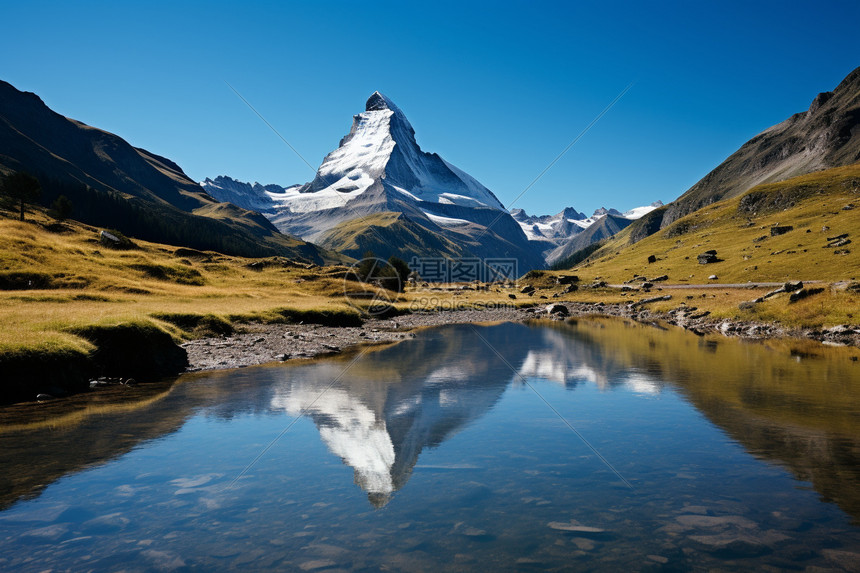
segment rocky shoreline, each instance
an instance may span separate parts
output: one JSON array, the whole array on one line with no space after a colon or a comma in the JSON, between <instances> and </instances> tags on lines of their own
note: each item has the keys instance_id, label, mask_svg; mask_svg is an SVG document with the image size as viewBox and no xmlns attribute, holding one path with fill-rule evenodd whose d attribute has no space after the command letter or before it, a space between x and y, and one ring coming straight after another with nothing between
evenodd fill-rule
<instances>
[{"instance_id":1,"label":"rocky shoreline","mask_svg":"<svg viewBox=\"0 0 860 573\"><path fill-rule=\"evenodd\" d=\"M568 302L520 309L506 308L420 312L387 319L369 319L361 326L336 327L313 324L247 324L238 332L228 336L196 339L182 344L188 355L188 372L237 368L296 359L306 359L338 353L365 344L382 344L395 342L414 337L413 329L451 324L498 322L521 322L541 317L561 320L567 317L608 316L627 318L645 324L678 326L698 335L712 333L748 339L787 338L810 339L826 344L860 347L860 326L844 325L822 330L786 328L777 324L711 318L709 314L683 304L668 313L653 312L639 305ZM554 306L552 314L546 310Z\"/></svg>"}]
</instances>

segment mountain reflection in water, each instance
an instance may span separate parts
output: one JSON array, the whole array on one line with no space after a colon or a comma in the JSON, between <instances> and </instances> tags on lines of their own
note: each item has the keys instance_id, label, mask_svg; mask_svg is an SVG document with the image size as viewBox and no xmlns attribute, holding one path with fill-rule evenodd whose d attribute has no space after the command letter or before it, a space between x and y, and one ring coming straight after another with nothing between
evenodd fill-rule
<instances>
[{"instance_id":1,"label":"mountain reflection in water","mask_svg":"<svg viewBox=\"0 0 860 573\"><path fill-rule=\"evenodd\" d=\"M749 343L713 336L699 337L677 329L661 330L614 318L573 321L446 327L418 332L414 339L328 359L183 376L176 383L115 390L48 404L15 406L0 410L0 565L3 570L259 570L518 570L524 567L552 570L681 570L852 567L860 558L860 504L860 388L858 351L793 341ZM582 434L634 488L629 490L578 437Z\"/></svg>"},{"instance_id":2,"label":"mountain reflection in water","mask_svg":"<svg viewBox=\"0 0 860 573\"><path fill-rule=\"evenodd\" d=\"M572 391L587 382L607 391L621 387L636 393L655 395L669 385L752 454L787 467L797 478L810 481L823 497L858 519L860 508L860 366L849 358L858 352L797 342L748 343L713 337L700 338L676 329L664 331L624 321L595 319L560 323L510 324L487 326L460 325L422 332L417 338L386 348L369 350L352 363L351 355L288 366L196 375L154 399L141 400L139 408L127 404L66 423L10 424L10 410L2 413L0 460L5 471L0 480L0 507L37 493L47 483L82 468L124 454L142 442L176 431L186 419L199 413L227 420L246 412L278 412L311 418L328 450L354 469L355 483L365 491L374 507L382 507L408 482L423 450L437 447L493 409L508 387L521 385L520 377L557 383ZM486 342L502 354L504 361L486 347ZM17 409L18 420L27 413Z\"/></svg>"}]
</instances>

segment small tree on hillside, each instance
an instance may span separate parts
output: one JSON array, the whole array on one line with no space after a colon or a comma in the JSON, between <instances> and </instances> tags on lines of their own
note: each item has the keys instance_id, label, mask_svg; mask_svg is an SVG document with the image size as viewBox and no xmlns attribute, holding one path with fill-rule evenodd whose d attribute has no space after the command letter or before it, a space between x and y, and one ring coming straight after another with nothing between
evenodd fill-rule
<instances>
[{"instance_id":1,"label":"small tree on hillside","mask_svg":"<svg viewBox=\"0 0 860 573\"><path fill-rule=\"evenodd\" d=\"M60 195L52 204L50 214L58 220L62 221L66 219L71 215L73 208L71 200L64 195Z\"/></svg>"},{"instance_id":2,"label":"small tree on hillside","mask_svg":"<svg viewBox=\"0 0 860 573\"><path fill-rule=\"evenodd\" d=\"M25 216L25 203L32 202L38 200L41 194L41 187L39 181L34 177L24 172L17 172L10 175L3 180L2 187L2 191L7 195L20 203L20 220L24 222Z\"/></svg>"},{"instance_id":3,"label":"small tree on hillside","mask_svg":"<svg viewBox=\"0 0 860 573\"><path fill-rule=\"evenodd\" d=\"M367 250L364 254L356 269L359 280L364 281L368 281L373 278L373 274L377 271L378 262L374 253L372 250Z\"/></svg>"},{"instance_id":4,"label":"small tree on hillside","mask_svg":"<svg viewBox=\"0 0 860 573\"><path fill-rule=\"evenodd\" d=\"M398 281L397 290L401 292L405 289L411 270L405 261L395 256L391 256L388 260L388 264L393 268L397 275Z\"/></svg>"}]
</instances>

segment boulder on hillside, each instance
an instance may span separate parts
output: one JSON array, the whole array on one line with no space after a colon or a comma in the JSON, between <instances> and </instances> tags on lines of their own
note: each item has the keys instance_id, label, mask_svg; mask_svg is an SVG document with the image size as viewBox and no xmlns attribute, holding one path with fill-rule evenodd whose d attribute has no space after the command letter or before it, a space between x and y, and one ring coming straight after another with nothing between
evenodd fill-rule
<instances>
[{"instance_id":1,"label":"boulder on hillside","mask_svg":"<svg viewBox=\"0 0 860 573\"><path fill-rule=\"evenodd\" d=\"M720 261L717 256L717 250L709 250L699 255L698 254L697 259L699 264L708 264L715 263Z\"/></svg>"},{"instance_id":2,"label":"boulder on hillside","mask_svg":"<svg viewBox=\"0 0 860 573\"><path fill-rule=\"evenodd\" d=\"M553 303L546 306L546 311L548 315L569 316L569 310L564 304Z\"/></svg>"}]
</instances>

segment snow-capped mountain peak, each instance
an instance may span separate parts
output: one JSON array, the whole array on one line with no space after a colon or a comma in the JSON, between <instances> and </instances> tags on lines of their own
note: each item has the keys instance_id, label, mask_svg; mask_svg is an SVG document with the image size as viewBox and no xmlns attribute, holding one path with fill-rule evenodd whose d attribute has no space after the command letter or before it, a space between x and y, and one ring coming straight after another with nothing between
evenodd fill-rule
<instances>
[{"instance_id":1,"label":"snow-capped mountain peak","mask_svg":"<svg viewBox=\"0 0 860 573\"><path fill-rule=\"evenodd\" d=\"M341 206L345 200L364 193L374 182L383 181L387 189L414 200L471 207L487 207L503 210L503 206L493 194L476 180L436 155L422 151L415 139L415 131L403 112L391 99L377 91L368 98L365 111L355 116L352 127L348 135L342 139L338 148L327 155L312 182L300 189L301 194L320 193L334 200L331 206ZM299 212L303 211L298 201L291 201L291 210Z\"/></svg>"},{"instance_id":2,"label":"snow-capped mountain peak","mask_svg":"<svg viewBox=\"0 0 860 573\"><path fill-rule=\"evenodd\" d=\"M203 187L215 198L254 207L265 214L279 229L350 255L362 255L368 248L356 246L367 237L376 253L395 254L402 257L449 255L494 258L516 258L522 268L541 268L545 262L493 193L474 178L436 154L423 151L416 141L415 131L403 112L391 99L380 92L375 92L367 99L364 111L354 116L350 131L323 160L311 182L298 186L271 190L222 178L202 182ZM401 213L396 225L384 229L370 225L346 225L351 221L369 220L379 213ZM411 237L408 244L388 240L386 234Z\"/></svg>"},{"instance_id":3,"label":"snow-capped mountain peak","mask_svg":"<svg viewBox=\"0 0 860 573\"><path fill-rule=\"evenodd\" d=\"M659 200L649 205L645 206L636 207L625 212L623 214L624 217L630 219L638 219L656 209L664 206L662 201Z\"/></svg>"}]
</instances>

